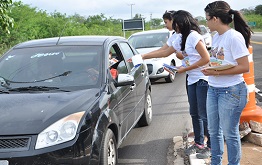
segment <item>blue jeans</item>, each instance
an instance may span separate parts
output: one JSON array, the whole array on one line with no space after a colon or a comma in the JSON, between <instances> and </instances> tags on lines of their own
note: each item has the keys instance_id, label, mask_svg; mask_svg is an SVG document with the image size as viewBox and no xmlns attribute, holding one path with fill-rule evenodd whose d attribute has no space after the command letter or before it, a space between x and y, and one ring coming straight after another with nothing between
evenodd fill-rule
<instances>
[{"instance_id":1,"label":"blue jeans","mask_svg":"<svg viewBox=\"0 0 262 165\"><path fill-rule=\"evenodd\" d=\"M190 113L192 120L193 127L195 138L194 140L196 144L203 145L204 143L204 135L206 135L208 139L207 144L208 147L210 147L210 143L208 131L207 126L207 118L206 103L208 86L208 82L204 80L200 79L199 81L193 84L189 85L188 86L188 98L190 109Z\"/></svg>"},{"instance_id":2,"label":"blue jeans","mask_svg":"<svg viewBox=\"0 0 262 165\"><path fill-rule=\"evenodd\" d=\"M218 88L210 86L208 90L207 99L207 104L208 128L209 132L211 141L211 155L212 153L211 164L214 165L222 165L222 156L224 152L224 137L227 146L228 160L228 165L240 165L241 151L241 144L239 132L239 124L240 116L247 102L247 96L248 92L245 82L233 86Z\"/></svg>"}]
</instances>

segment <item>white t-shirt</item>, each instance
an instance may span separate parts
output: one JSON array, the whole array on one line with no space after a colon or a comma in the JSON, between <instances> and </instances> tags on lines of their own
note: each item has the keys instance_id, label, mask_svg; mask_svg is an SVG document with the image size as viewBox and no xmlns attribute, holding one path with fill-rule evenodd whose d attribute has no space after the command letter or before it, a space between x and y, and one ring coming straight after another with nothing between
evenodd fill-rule
<instances>
[{"instance_id":1,"label":"white t-shirt","mask_svg":"<svg viewBox=\"0 0 262 165\"><path fill-rule=\"evenodd\" d=\"M245 42L244 38L241 33L233 29L227 30L224 34L220 35L217 33L214 35L212 43L212 48L210 51L211 61L213 57L214 58L224 61L226 63L237 65L236 59L249 55L249 52L245 44ZM209 76L208 82L209 80L209 85L215 87L226 87L235 85L240 83L244 81L243 74L236 74L232 75Z\"/></svg>"},{"instance_id":2,"label":"white t-shirt","mask_svg":"<svg viewBox=\"0 0 262 165\"><path fill-rule=\"evenodd\" d=\"M199 33L195 31L191 31L186 40L185 47L185 51L182 52L182 53L184 57L185 66L189 66L200 60L202 58L196 49L196 46L199 41L201 41L204 43L205 43L203 37ZM201 68L198 68L187 71L188 77L188 85L192 85L201 79L208 81L208 77L204 75L201 71Z\"/></svg>"},{"instance_id":3,"label":"white t-shirt","mask_svg":"<svg viewBox=\"0 0 262 165\"><path fill-rule=\"evenodd\" d=\"M171 37L169 37L166 43L169 47L172 46L177 50L180 51L181 47L180 45L181 39L181 34L175 33L173 33ZM174 45L175 43L175 47Z\"/></svg>"}]
</instances>

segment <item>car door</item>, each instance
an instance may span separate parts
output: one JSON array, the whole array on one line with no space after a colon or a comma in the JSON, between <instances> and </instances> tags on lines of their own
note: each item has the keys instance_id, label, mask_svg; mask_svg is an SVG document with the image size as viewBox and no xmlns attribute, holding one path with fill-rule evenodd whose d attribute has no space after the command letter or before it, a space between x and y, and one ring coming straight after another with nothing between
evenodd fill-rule
<instances>
[{"instance_id":1,"label":"car door","mask_svg":"<svg viewBox=\"0 0 262 165\"><path fill-rule=\"evenodd\" d=\"M128 71L130 75L134 76L135 82L136 87L134 88L135 102L136 100L135 105L136 107L134 111L129 115L136 116L134 117L130 117L130 122L134 122L138 120L138 118L143 111L144 109L144 103L146 87L146 83L145 79L146 73L146 65L141 65L135 68L132 62L127 62L128 59L132 58L135 54L130 45L126 42L121 42L119 44L123 54L123 56L126 62Z\"/></svg>"},{"instance_id":2,"label":"car door","mask_svg":"<svg viewBox=\"0 0 262 165\"><path fill-rule=\"evenodd\" d=\"M136 88L135 84L130 86L130 85L118 87L115 86L115 90L113 91L112 96L113 99L111 105L115 107L111 107L117 116L119 121L120 131L120 135L119 135L121 139L128 133L134 124L135 117L133 114L134 110L135 112L136 98L136 94L134 90L132 90ZM117 59L119 63L116 63L116 66L112 66L117 69L118 74L130 74L128 69L127 64L123 56L118 44L113 44L111 49L113 57Z\"/></svg>"}]
</instances>

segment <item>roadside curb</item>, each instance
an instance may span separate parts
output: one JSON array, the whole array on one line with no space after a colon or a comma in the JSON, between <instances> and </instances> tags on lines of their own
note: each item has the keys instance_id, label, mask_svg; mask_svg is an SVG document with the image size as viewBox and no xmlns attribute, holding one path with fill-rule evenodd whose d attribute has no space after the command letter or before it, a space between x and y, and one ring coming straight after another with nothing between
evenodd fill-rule
<instances>
[{"instance_id":1,"label":"roadside curb","mask_svg":"<svg viewBox=\"0 0 262 165\"><path fill-rule=\"evenodd\" d=\"M196 154L191 154L189 157L189 159L190 165L206 165L210 164L210 159L198 159L196 156ZM194 138L191 134L191 136L189 136L187 140L188 146L191 146L194 142Z\"/></svg>"},{"instance_id":2,"label":"roadside curb","mask_svg":"<svg viewBox=\"0 0 262 165\"><path fill-rule=\"evenodd\" d=\"M189 158L190 162L190 165L206 165L211 162L210 161L209 159L198 159L196 156L196 154L192 154L191 156L190 154L190 160Z\"/></svg>"},{"instance_id":3,"label":"roadside curb","mask_svg":"<svg viewBox=\"0 0 262 165\"><path fill-rule=\"evenodd\" d=\"M174 154L176 159L173 161L174 165L184 165L184 159L181 154L180 152L182 151L183 153L184 147L184 141L182 136L177 136L173 137L174 150Z\"/></svg>"}]
</instances>

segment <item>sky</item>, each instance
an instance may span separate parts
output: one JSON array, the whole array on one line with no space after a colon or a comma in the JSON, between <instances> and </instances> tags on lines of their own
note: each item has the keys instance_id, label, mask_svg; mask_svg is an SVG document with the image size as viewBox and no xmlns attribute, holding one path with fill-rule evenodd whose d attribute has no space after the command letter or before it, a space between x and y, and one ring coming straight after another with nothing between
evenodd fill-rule
<instances>
[{"instance_id":1,"label":"sky","mask_svg":"<svg viewBox=\"0 0 262 165\"><path fill-rule=\"evenodd\" d=\"M114 19L129 19L137 14L141 14L143 18L146 18L146 20L150 20L150 18L162 18L163 13L167 10L186 10L190 12L194 17L200 16L205 17L204 9L207 4L213 2L212 0L106 0L44 0L20 0L25 4L27 4L40 10L43 10L49 13L55 12L59 12L68 16L71 15L78 14L87 18L89 16L104 14L107 18L111 17ZM228 4L230 5L233 10L240 10L244 8L248 9L256 7L258 5L262 5L262 0L227 0ZM13 0L18 2L19 0Z\"/></svg>"}]
</instances>

